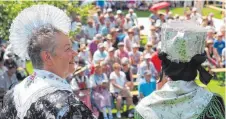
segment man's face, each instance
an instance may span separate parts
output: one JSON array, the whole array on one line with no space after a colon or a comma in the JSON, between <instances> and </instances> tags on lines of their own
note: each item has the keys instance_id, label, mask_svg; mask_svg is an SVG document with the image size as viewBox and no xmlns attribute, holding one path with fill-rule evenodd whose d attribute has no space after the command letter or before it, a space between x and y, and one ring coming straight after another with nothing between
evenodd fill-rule
<instances>
[{"instance_id":1,"label":"man's face","mask_svg":"<svg viewBox=\"0 0 226 119\"><path fill-rule=\"evenodd\" d=\"M16 73L16 68L9 68L8 70L8 74L12 75Z\"/></svg>"},{"instance_id":2,"label":"man's face","mask_svg":"<svg viewBox=\"0 0 226 119\"><path fill-rule=\"evenodd\" d=\"M100 47L102 48L99 48L100 52L102 52L106 49L104 47Z\"/></svg>"},{"instance_id":3,"label":"man's face","mask_svg":"<svg viewBox=\"0 0 226 119\"><path fill-rule=\"evenodd\" d=\"M150 82L151 76L152 75L145 75L145 78L146 82Z\"/></svg>"},{"instance_id":4,"label":"man's face","mask_svg":"<svg viewBox=\"0 0 226 119\"><path fill-rule=\"evenodd\" d=\"M70 70L70 68L74 67L75 63L74 62L74 58L76 54L76 52L74 52L72 48L72 44L68 36L63 34L64 33L57 33L56 36L56 40L55 55L51 55L51 65L53 72L54 73L58 75L63 78L67 77L68 74L71 73Z\"/></svg>"}]
</instances>

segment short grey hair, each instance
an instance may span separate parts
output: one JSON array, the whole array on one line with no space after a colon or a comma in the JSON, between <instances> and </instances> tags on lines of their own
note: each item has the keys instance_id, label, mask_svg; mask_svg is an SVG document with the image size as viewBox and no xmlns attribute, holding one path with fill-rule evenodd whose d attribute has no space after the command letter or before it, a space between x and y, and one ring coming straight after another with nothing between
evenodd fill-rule
<instances>
[{"instance_id":1,"label":"short grey hair","mask_svg":"<svg viewBox=\"0 0 226 119\"><path fill-rule=\"evenodd\" d=\"M35 30L32 34L30 38L29 44L28 47L28 54L30 58L34 68L38 69L42 69L43 67L43 62L41 57L41 53L42 51L46 51L50 53L51 55L55 55L55 50L56 44L55 37L56 33L60 33L60 31L55 28L51 25L44 25Z\"/></svg>"}]
</instances>

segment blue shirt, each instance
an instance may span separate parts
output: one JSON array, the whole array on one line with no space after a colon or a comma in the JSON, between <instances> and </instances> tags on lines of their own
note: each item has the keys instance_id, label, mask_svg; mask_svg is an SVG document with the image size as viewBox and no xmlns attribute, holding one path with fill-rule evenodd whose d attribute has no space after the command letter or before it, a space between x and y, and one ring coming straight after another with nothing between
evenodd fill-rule
<instances>
[{"instance_id":1,"label":"blue shirt","mask_svg":"<svg viewBox=\"0 0 226 119\"><path fill-rule=\"evenodd\" d=\"M109 54L105 51L101 52L98 50L94 53L93 58L94 63L98 63L100 60L104 60L107 56Z\"/></svg>"},{"instance_id":2,"label":"blue shirt","mask_svg":"<svg viewBox=\"0 0 226 119\"><path fill-rule=\"evenodd\" d=\"M142 93L144 96L145 97L152 93L152 92L156 90L156 80L153 78L152 77L149 83L146 82L146 79L144 82L140 83L138 89L139 93Z\"/></svg>"},{"instance_id":3,"label":"blue shirt","mask_svg":"<svg viewBox=\"0 0 226 119\"><path fill-rule=\"evenodd\" d=\"M124 39L126 35L122 33L118 34L118 36L116 38L117 41L119 42L123 42Z\"/></svg>"},{"instance_id":4,"label":"blue shirt","mask_svg":"<svg viewBox=\"0 0 226 119\"><path fill-rule=\"evenodd\" d=\"M219 55L221 56L222 55L222 51L225 47L225 41L221 40L222 41L216 40L214 42L214 48L216 48Z\"/></svg>"}]
</instances>

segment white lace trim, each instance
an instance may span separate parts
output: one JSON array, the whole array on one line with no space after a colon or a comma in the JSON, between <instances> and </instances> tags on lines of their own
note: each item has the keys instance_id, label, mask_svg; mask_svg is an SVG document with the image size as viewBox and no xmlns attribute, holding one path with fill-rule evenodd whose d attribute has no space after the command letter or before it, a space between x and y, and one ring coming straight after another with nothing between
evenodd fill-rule
<instances>
[{"instance_id":1,"label":"white lace trim","mask_svg":"<svg viewBox=\"0 0 226 119\"><path fill-rule=\"evenodd\" d=\"M202 27L191 21L172 21L169 23L163 24L162 26L161 45L161 51L166 53L169 56L167 58L172 61L177 62L189 62L193 56L194 56L197 54L201 54L204 52L205 44L206 33L206 29Z\"/></svg>"},{"instance_id":2,"label":"white lace trim","mask_svg":"<svg viewBox=\"0 0 226 119\"><path fill-rule=\"evenodd\" d=\"M21 119L23 119L26 114L28 109L30 108L31 104L35 102L41 97L54 92L58 90L66 90L72 92L72 90L69 84L66 83L65 80L54 74L43 70L34 70L36 71L34 72L38 74L32 79L32 76L30 76L25 79L19 84L15 86L14 91L14 97L15 105L17 112L17 116ZM33 81L34 82L30 82L30 80L33 80Z\"/></svg>"},{"instance_id":3,"label":"white lace trim","mask_svg":"<svg viewBox=\"0 0 226 119\"><path fill-rule=\"evenodd\" d=\"M153 92L152 94L142 99L136 107L136 109L141 116L145 119L186 119L197 118L202 112L208 104L212 98L213 94L198 86L193 81L189 82L183 81L168 81L161 90Z\"/></svg>"}]
</instances>

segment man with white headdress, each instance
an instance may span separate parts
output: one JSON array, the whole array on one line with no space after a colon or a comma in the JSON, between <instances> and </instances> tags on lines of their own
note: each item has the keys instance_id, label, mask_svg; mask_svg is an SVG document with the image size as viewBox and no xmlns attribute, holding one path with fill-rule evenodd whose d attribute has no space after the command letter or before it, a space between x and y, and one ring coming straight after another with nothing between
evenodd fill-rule
<instances>
[{"instance_id":1,"label":"man with white headdress","mask_svg":"<svg viewBox=\"0 0 226 119\"><path fill-rule=\"evenodd\" d=\"M53 6L47 5L35 5L30 7L23 10L14 20L11 26L10 31L10 37L9 37L14 53L21 57L30 58L34 68L34 73L24 79L21 83L17 84L14 88L7 92L4 98L4 107L0 115L0 119L48 119L91 119L95 118L92 114L90 110L74 95L72 90L70 86L65 79L71 73L71 68L74 68L74 57L76 54L72 49L72 44L68 36L70 29L70 20L68 16L61 10Z\"/></svg>"}]
</instances>

